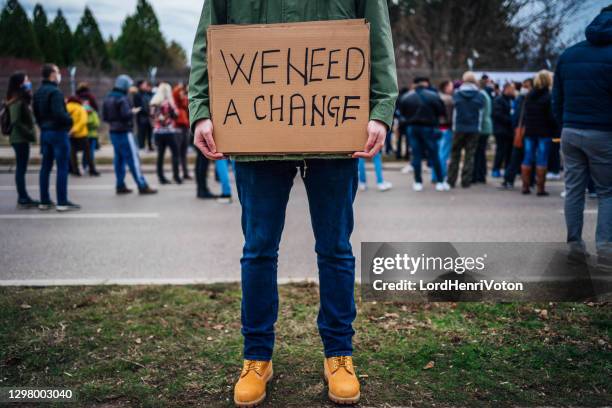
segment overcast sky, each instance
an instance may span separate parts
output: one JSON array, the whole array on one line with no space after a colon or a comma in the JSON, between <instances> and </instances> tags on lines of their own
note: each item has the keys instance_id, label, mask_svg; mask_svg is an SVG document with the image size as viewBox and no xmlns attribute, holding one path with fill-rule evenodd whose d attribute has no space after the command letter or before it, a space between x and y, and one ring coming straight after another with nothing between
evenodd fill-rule
<instances>
[{"instance_id":1,"label":"overcast sky","mask_svg":"<svg viewBox=\"0 0 612 408\"><path fill-rule=\"evenodd\" d=\"M116 38L120 31L122 22L127 15L134 12L138 0L20 0L30 14L36 2L41 2L44 6L50 19L54 18L57 8L61 8L73 29L75 28L83 12L83 8L87 5L92 9L105 38L112 34ZM150 0L160 20L162 30L167 40L176 40L190 53L203 2L203 0ZM578 32L606 5L612 3L612 0L575 0L591 4L578 13L564 33L565 36L572 36ZM0 0L0 4L4 4L4 0Z\"/></svg>"}]
</instances>

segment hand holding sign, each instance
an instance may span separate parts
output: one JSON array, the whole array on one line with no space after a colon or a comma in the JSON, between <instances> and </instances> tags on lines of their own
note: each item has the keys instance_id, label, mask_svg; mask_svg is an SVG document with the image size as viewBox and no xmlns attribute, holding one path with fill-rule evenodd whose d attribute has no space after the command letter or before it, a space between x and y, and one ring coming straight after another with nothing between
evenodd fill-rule
<instances>
[{"instance_id":1,"label":"hand holding sign","mask_svg":"<svg viewBox=\"0 0 612 408\"><path fill-rule=\"evenodd\" d=\"M373 158L381 149L384 145L386 139L387 131L386 125L381 122L374 120L369 121L367 131L368 135L368 139L363 152L357 152L353 154L353 158Z\"/></svg>"},{"instance_id":2,"label":"hand holding sign","mask_svg":"<svg viewBox=\"0 0 612 408\"><path fill-rule=\"evenodd\" d=\"M209 160L220 160L224 158L223 154L217 151L217 150L213 135L213 123L209 118L196 123L194 135L194 144Z\"/></svg>"}]
</instances>

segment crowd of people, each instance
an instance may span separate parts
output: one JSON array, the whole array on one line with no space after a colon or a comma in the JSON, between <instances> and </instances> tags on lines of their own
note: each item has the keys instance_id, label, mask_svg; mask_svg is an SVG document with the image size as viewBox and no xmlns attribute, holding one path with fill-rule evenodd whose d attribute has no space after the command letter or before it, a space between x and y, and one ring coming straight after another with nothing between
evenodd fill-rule
<instances>
[{"instance_id":1,"label":"crowd of people","mask_svg":"<svg viewBox=\"0 0 612 408\"><path fill-rule=\"evenodd\" d=\"M192 179L189 171L188 150L192 144L188 108L187 88L182 82L172 87L169 83L161 82L153 88L147 80L138 81L136 85L128 75L121 75L116 79L113 89L105 96L101 108L86 82L79 84L74 95L66 98L59 87L63 76L56 64L45 64L42 69L42 84L34 93L29 76L21 71L10 76L5 106L2 117L2 131L8 136L15 153L16 163L15 178L18 196L18 208L48 210L55 208L59 212L77 210L81 207L68 199L68 176L81 177L86 172L92 177L101 176L96 167L96 151L100 149L100 129L103 122L108 125L109 135L114 151L113 163L116 179L116 194L122 195L134 192L125 184L127 166L141 195L157 194L157 190L150 187L142 171L139 156L139 148L157 152L156 168L159 185L171 184L164 171L166 149L171 151L172 181L178 184ZM216 175L221 184L221 195L214 195L208 187L208 159L197 151L196 174L198 199L215 199L224 203L231 203L231 188L229 180L229 165L227 159L215 162ZM25 177L30 159L30 146L37 141L36 125L40 131L40 151L42 158L39 182L40 200L32 199L27 190ZM52 201L49 192L50 173L56 165L56 182L57 202ZM133 133L135 129L137 133L137 144Z\"/></svg>"},{"instance_id":2,"label":"crowd of people","mask_svg":"<svg viewBox=\"0 0 612 408\"><path fill-rule=\"evenodd\" d=\"M523 82L496 84L486 74L479 78L472 72L465 72L461 80L442 80L436 88L428 77L417 77L410 88L401 89L397 104L394 129L390 132L382 153L408 159L411 163L401 171L414 174L413 190L419 192L424 190L423 175L423 162L431 169L431 181L437 192L449 191L459 183L463 189L477 183L486 183L490 166L490 178L499 179L501 189L513 189L517 175L521 175L523 194L530 194L535 185L537 196L548 196L545 186L547 179L560 179L561 163L559 146L561 129L553 115L551 94L553 82L553 73L544 70ZM374 158L374 166L378 173L382 166L381 155ZM495 143L494 153L490 159L487 153L489 144L493 139ZM379 185L383 178L380 170Z\"/></svg>"}]
</instances>

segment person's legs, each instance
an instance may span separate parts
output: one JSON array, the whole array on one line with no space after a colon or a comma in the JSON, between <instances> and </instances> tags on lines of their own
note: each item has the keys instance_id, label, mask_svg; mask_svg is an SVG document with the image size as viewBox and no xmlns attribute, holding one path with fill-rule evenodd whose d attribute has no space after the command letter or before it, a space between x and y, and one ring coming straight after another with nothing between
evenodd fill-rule
<instances>
[{"instance_id":1,"label":"person's legs","mask_svg":"<svg viewBox=\"0 0 612 408\"><path fill-rule=\"evenodd\" d=\"M560 143L551 141L549 151L547 163L548 163L548 171L554 175L559 175L561 170L560 153Z\"/></svg>"},{"instance_id":2,"label":"person's legs","mask_svg":"<svg viewBox=\"0 0 612 408\"><path fill-rule=\"evenodd\" d=\"M135 182L141 190L147 187L147 182L141 170L137 147L132 133L128 132L125 136L124 141L124 159L128 166Z\"/></svg>"},{"instance_id":3,"label":"person's legs","mask_svg":"<svg viewBox=\"0 0 612 408\"><path fill-rule=\"evenodd\" d=\"M179 169L181 160L180 155L179 147L177 143L177 136L179 140L181 138L180 134L172 134L168 136L168 146L171 152L171 157L173 177L174 181L180 184L182 182Z\"/></svg>"},{"instance_id":4,"label":"person's legs","mask_svg":"<svg viewBox=\"0 0 612 408\"><path fill-rule=\"evenodd\" d=\"M564 211L567 229L567 241L572 249L580 251L585 251L585 245L582 238L583 222L583 216L585 201L585 190L588 180L588 158L581 146L582 143L581 136L567 129L564 129L562 139L562 149L565 161L566 172L565 173L565 194Z\"/></svg>"},{"instance_id":5,"label":"person's legs","mask_svg":"<svg viewBox=\"0 0 612 408\"><path fill-rule=\"evenodd\" d=\"M167 144L167 136L164 134L156 134L155 137L157 148L157 160L156 167L159 183L168 183L164 173L164 160L165 152Z\"/></svg>"},{"instance_id":6,"label":"person's legs","mask_svg":"<svg viewBox=\"0 0 612 408\"><path fill-rule=\"evenodd\" d=\"M355 270L355 260L350 242L350 237L353 230L353 204L357 188L357 161L351 159L323 160L307 160L308 171L304 181L308 196L311 220L316 242L315 249L318 261L320 289L320 308L317 321L321 337L324 345L325 357L352 355L352 337L354 333L352 325L356 315L354 296Z\"/></svg>"},{"instance_id":7,"label":"person's legs","mask_svg":"<svg viewBox=\"0 0 612 408\"><path fill-rule=\"evenodd\" d=\"M182 170L183 177L187 179L189 178L188 161L187 155L189 143L189 129L185 128L181 128L177 136L178 136L179 141L178 147L180 163Z\"/></svg>"},{"instance_id":8,"label":"person's legs","mask_svg":"<svg viewBox=\"0 0 612 408\"><path fill-rule=\"evenodd\" d=\"M523 185L522 190L524 194L529 194L532 181L532 175L533 167L536 163L537 145L537 139L530 137L524 137L524 154L523 161L521 167L521 176Z\"/></svg>"},{"instance_id":9,"label":"person's legs","mask_svg":"<svg viewBox=\"0 0 612 408\"><path fill-rule=\"evenodd\" d=\"M499 174L502 167L504 156L505 135L499 133L495 133L494 138L495 136L496 146L495 153L492 171L493 174Z\"/></svg>"},{"instance_id":10,"label":"person's legs","mask_svg":"<svg viewBox=\"0 0 612 408\"><path fill-rule=\"evenodd\" d=\"M296 171L296 162L276 161L264 161L262 162L236 162L235 168L238 195L242 208L242 228L245 239L241 264L242 303L241 310L242 334L244 338L244 358L252 360L271 361L274 343L274 327L278 312L277 267L279 245L284 225L286 208Z\"/></svg>"},{"instance_id":11,"label":"person's legs","mask_svg":"<svg viewBox=\"0 0 612 408\"><path fill-rule=\"evenodd\" d=\"M41 135L41 148L42 158L41 167L39 175L39 180L40 198L42 204L47 204L51 202L49 191L49 184L50 174L53 167L54 159L54 153L53 146L51 142L51 132L42 130Z\"/></svg>"},{"instance_id":12,"label":"person's legs","mask_svg":"<svg viewBox=\"0 0 612 408\"><path fill-rule=\"evenodd\" d=\"M15 182L18 195L18 203L27 203L32 201L27 192L25 178L29 159L30 147L29 143L13 143L12 146L14 150L16 163L15 174Z\"/></svg>"},{"instance_id":13,"label":"person's legs","mask_svg":"<svg viewBox=\"0 0 612 408\"><path fill-rule=\"evenodd\" d=\"M479 141L479 134L465 134L465 154L462 172L462 187L466 188L470 186L473 178L474 166L474 159L476 151Z\"/></svg>"},{"instance_id":14,"label":"person's legs","mask_svg":"<svg viewBox=\"0 0 612 408\"><path fill-rule=\"evenodd\" d=\"M83 162L88 162L89 166L88 165L90 175L96 175L97 173L96 169L95 164L91 156L92 149L90 145L90 140L92 140L88 138L84 138L82 141L83 155Z\"/></svg>"},{"instance_id":15,"label":"person's legs","mask_svg":"<svg viewBox=\"0 0 612 408\"><path fill-rule=\"evenodd\" d=\"M548 194L545 190L546 177L547 171L548 161L552 139L547 137L545 138L539 138L538 140L536 154L536 174L537 192L539 196L547 196Z\"/></svg>"},{"instance_id":16,"label":"person's legs","mask_svg":"<svg viewBox=\"0 0 612 408\"><path fill-rule=\"evenodd\" d=\"M381 184L384 183L383 168L382 152L380 152L372 158L375 171L376 179L377 184Z\"/></svg>"},{"instance_id":17,"label":"person's legs","mask_svg":"<svg viewBox=\"0 0 612 408\"><path fill-rule=\"evenodd\" d=\"M410 147L412 151L412 163L414 174L415 183L422 183L422 163L423 157L422 144L422 128L419 126L409 126L407 134L408 134L408 140Z\"/></svg>"},{"instance_id":18,"label":"person's legs","mask_svg":"<svg viewBox=\"0 0 612 408\"><path fill-rule=\"evenodd\" d=\"M603 132L589 131L588 136L583 139L584 150L588 158L589 166L589 170L594 182L598 198L598 211L596 235L597 250L600 257L605 258L607 263L612 267L612 142L612 132Z\"/></svg>"},{"instance_id":19,"label":"person's legs","mask_svg":"<svg viewBox=\"0 0 612 408\"><path fill-rule=\"evenodd\" d=\"M439 157L442 175L442 180L437 181L444 181L447 175L448 162L452 146L453 134L452 129L448 129L443 132L442 137L439 144Z\"/></svg>"},{"instance_id":20,"label":"person's legs","mask_svg":"<svg viewBox=\"0 0 612 408\"><path fill-rule=\"evenodd\" d=\"M365 159L359 157L358 162L358 166L359 182L363 184L365 186L367 182L366 167L366 163Z\"/></svg>"},{"instance_id":21,"label":"person's legs","mask_svg":"<svg viewBox=\"0 0 612 408\"><path fill-rule=\"evenodd\" d=\"M57 166L56 184L57 202L58 205L64 205L68 204L68 181L69 163L71 151L69 136L67 132L54 132L53 141L54 139L53 145L54 155Z\"/></svg>"},{"instance_id":22,"label":"person's legs","mask_svg":"<svg viewBox=\"0 0 612 408\"><path fill-rule=\"evenodd\" d=\"M504 174L504 179L506 184L513 187L515 180L516 176L520 169L524 156L524 149L512 146L511 149L511 157L509 163L506 168Z\"/></svg>"},{"instance_id":23,"label":"person's legs","mask_svg":"<svg viewBox=\"0 0 612 408\"><path fill-rule=\"evenodd\" d=\"M458 177L459 172L459 168L461 157L462 151L466 143L467 137L468 135L464 133L455 133L452 144L450 159L447 176L447 181L451 187L454 187Z\"/></svg>"},{"instance_id":24,"label":"person's legs","mask_svg":"<svg viewBox=\"0 0 612 408\"><path fill-rule=\"evenodd\" d=\"M197 187L197 196L202 198L211 196L207 183L208 179L208 173L209 161L199 149L196 149L197 156L196 161L196 165L195 172Z\"/></svg>"},{"instance_id":25,"label":"person's legs","mask_svg":"<svg viewBox=\"0 0 612 408\"><path fill-rule=\"evenodd\" d=\"M69 163L69 171L74 175L81 175L80 170L78 164L78 160L77 155L79 150L78 143L78 139L70 136L69 141L70 148Z\"/></svg>"},{"instance_id":26,"label":"person's legs","mask_svg":"<svg viewBox=\"0 0 612 408\"><path fill-rule=\"evenodd\" d=\"M426 127L423 130L423 144L428 154L429 159L433 170L434 179L438 182L442 182L443 178L440 161L439 148L438 139L437 141L434 133L437 129Z\"/></svg>"},{"instance_id":27,"label":"person's legs","mask_svg":"<svg viewBox=\"0 0 612 408\"><path fill-rule=\"evenodd\" d=\"M116 188L121 189L126 187L125 182L125 178L126 172L125 168L126 162L126 142L127 134L119 133L115 133L111 132L110 135L111 141L113 145L114 151L114 156L113 161L116 178Z\"/></svg>"},{"instance_id":28,"label":"person's legs","mask_svg":"<svg viewBox=\"0 0 612 408\"><path fill-rule=\"evenodd\" d=\"M139 118L137 121L138 143L139 148L142 149L145 147L145 140L146 138L144 126L141 122Z\"/></svg>"},{"instance_id":29,"label":"person's legs","mask_svg":"<svg viewBox=\"0 0 612 408\"><path fill-rule=\"evenodd\" d=\"M513 139L511 134L507 134L505 135L504 135L502 143L503 143L503 150L502 155L503 157L502 168L506 168L510 164L513 148Z\"/></svg>"},{"instance_id":30,"label":"person's legs","mask_svg":"<svg viewBox=\"0 0 612 408\"><path fill-rule=\"evenodd\" d=\"M153 143L153 130L151 124L147 122L144 126L145 132L145 139L149 150L152 151L154 150Z\"/></svg>"},{"instance_id":31,"label":"person's legs","mask_svg":"<svg viewBox=\"0 0 612 408\"><path fill-rule=\"evenodd\" d=\"M474 167L472 179L472 183L485 183L486 181L487 166L486 155L486 151L488 140L489 135L480 134L478 136L476 148L474 156Z\"/></svg>"},{"instance_id":32,"label":"person's legs","mask_svg":"<svg viewBox=\"0 0 612 408\"><path fill-rule=\"evenodd\" d=\"M222 190L221 192L222 196L231 196L231 188L229 179L229 175L228 160L224 159L225 160L219 160L215 162L217 174L219 175L220 182L221 184Z\"/></svg>"}]
</instances>

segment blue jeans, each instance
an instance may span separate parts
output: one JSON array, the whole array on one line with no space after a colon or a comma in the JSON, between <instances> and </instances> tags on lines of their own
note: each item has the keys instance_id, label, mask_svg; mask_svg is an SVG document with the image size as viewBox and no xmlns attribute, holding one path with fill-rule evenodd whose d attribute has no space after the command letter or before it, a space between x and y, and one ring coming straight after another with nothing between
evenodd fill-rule
<instances>
[{"instance_id":1,"label":"blue jeans","mask_svg":"<svg viewBox=\"0 0 612 408\"><path fill-rule=\"evenodd\" d=\"M442 177L439 181L435 176L435 172L432 176L432 182L443 182L447 175L447 171L448 163L452 146L453 136L453 132L451 128L446 130L442 131L442 136L438 142L439 158L440 162L440 166Z\"/></svg>"},{"instance_id":2,"label":"blue jeans","mask_svg":"<svg viewBox=\"0 0 612 408\"><path fill-rule=\"evenodd\" d=\"M132 133L130 132L121 133L111 132L110 136L114 149L114 161L113 161L116 178L116 187L121 188L125 187L125 181L126 171L125 166L127 165L139 189L145 188L148 185L141 171L137 147L136 147Z\"/></svg>"},{"instance_id":3,"label":"blue jeans","mask_svg":"<svg viewBox=\"0 0 612 408\"><path fill-rule=\"evenodd\" d=\"M435 134L435 130L433 127L412 125L408 127L408 138L412 153L412 165L414 170L415 182L422 183L422 164L424 153L426 150L429 158L430 158L436 180L443 180L442 176L438 148L438 142Z\"/></svg>"},{"instance_id":4,"label":"blue jeans","mask_svg":"<svg viewBox=\"0 0 612 408\"><path fill-rule=\"evenodd\" d=\"M43 130L41 133L41 147L42 159L39 179L41 200L42 203L48 203L51 201L49 193L49 181L52 168L55 160L57 166L56 184L57 202L58 205L66 205L68 202L68 178L70 147L68 132L64 131L57 131Z\"/></svg>"},{"instance_id":5,"label":"blue jeans","mask_svg":"<svg viewBox=\"0 0 612 408\"><path fill-rule=\"evenodd\" d=\"M593 180L598 197L598 211L596 235L597 250L603 256L612 258L612 132L571 129L563 129L561 146L565 161L565 182L566 186L565 209L565 216L568 233L567 240L571 247L578 249L584 249L584 242L582 238L583 220L583 215L585 204L585 193L589 180L589 173Z\"/></svg>"},{"instance_id":6,"label":"blue jeans","mask_svg":"<svg viewBox=\"0 0 612 408\"><path fill-rule=\"evenodd\" d=\"M372 158L374 166L376 176L377 184L380 184L384 182L382 164L382 152L380 152ZM359 181L364 184L366 183L366 176L365 159L360 158L358 163L359 177Z\"/></svg>"},{"instance_id":7,"label":"blue jeans","mask_svg":"<svg viewBox=\"0 0 612 408\"><path fill-rule=\"evenodd\" d=\"M13 143L12 146L14 150L16 159L15 182L18 194L18 203L24 203L29 202L31 199L27 193L25 176L26 175L30 152L30 144L27 142L23 143Z\"/></svg>"},{"instance_id":8,"label":"blue jeans","mask_svg":"<svg viewBox=\"0 0 612 408\"><path fill-rule=\"evenodd\" d=\"M98 138L90 137L88 137L88 141L89 149L91 159L95 164L95 152L97 148L98 142L99 144ZM89 166L87 153L83 152L82 157L82 165L84 170L87 170Z\"/></svg>"},{"instance_id":9,"label":"blue jeans","mask_svg":"<svg viewBox=\"0 0 612 408\"><path fill-rule=\"evenodd\" d=\"M548 137L524 137L524 154L523 165L528 166L533 166L534 164L538 167L547 167L550 149L551 148L552 138Z\"/></svg>"},{"instance_id":10,"label":"blue jeans","mask_svg":"<svg viewBox=\"0 0 612 408\"><path fill-rule=\"evenodd\" d=\"M231 196L231 190L229 178L229 173L228 160L226 159L224 160L219 160L215 162L215 168L218 175L221 186L221 194L224 196Z\"/></svg>"},{"instance_id":11,"label":"blue jeans","mask_svg":"<svg viewBox=\"0 0 612 408\"><path fill-rule=\"evenodd\" d=\"M238 194L242 207L242 225L245 241L241 262L242 270L242 333L244 337L244 359L271 360L274 342L274 327L278 312L277 271L278 251L285 220L285 214L289 196L298 167L303 167L303 161L264 161L260 162L235 162L235 168ZM358 186L357 159L313 159L306 161L306 168L302 169L309 205L319 272L320 296L320 307L317 322L326 357L352 354L353 321L356 315L354 296L355 262L350 241L353 225L353 203Z\"/></svg>"}]
</instances>

